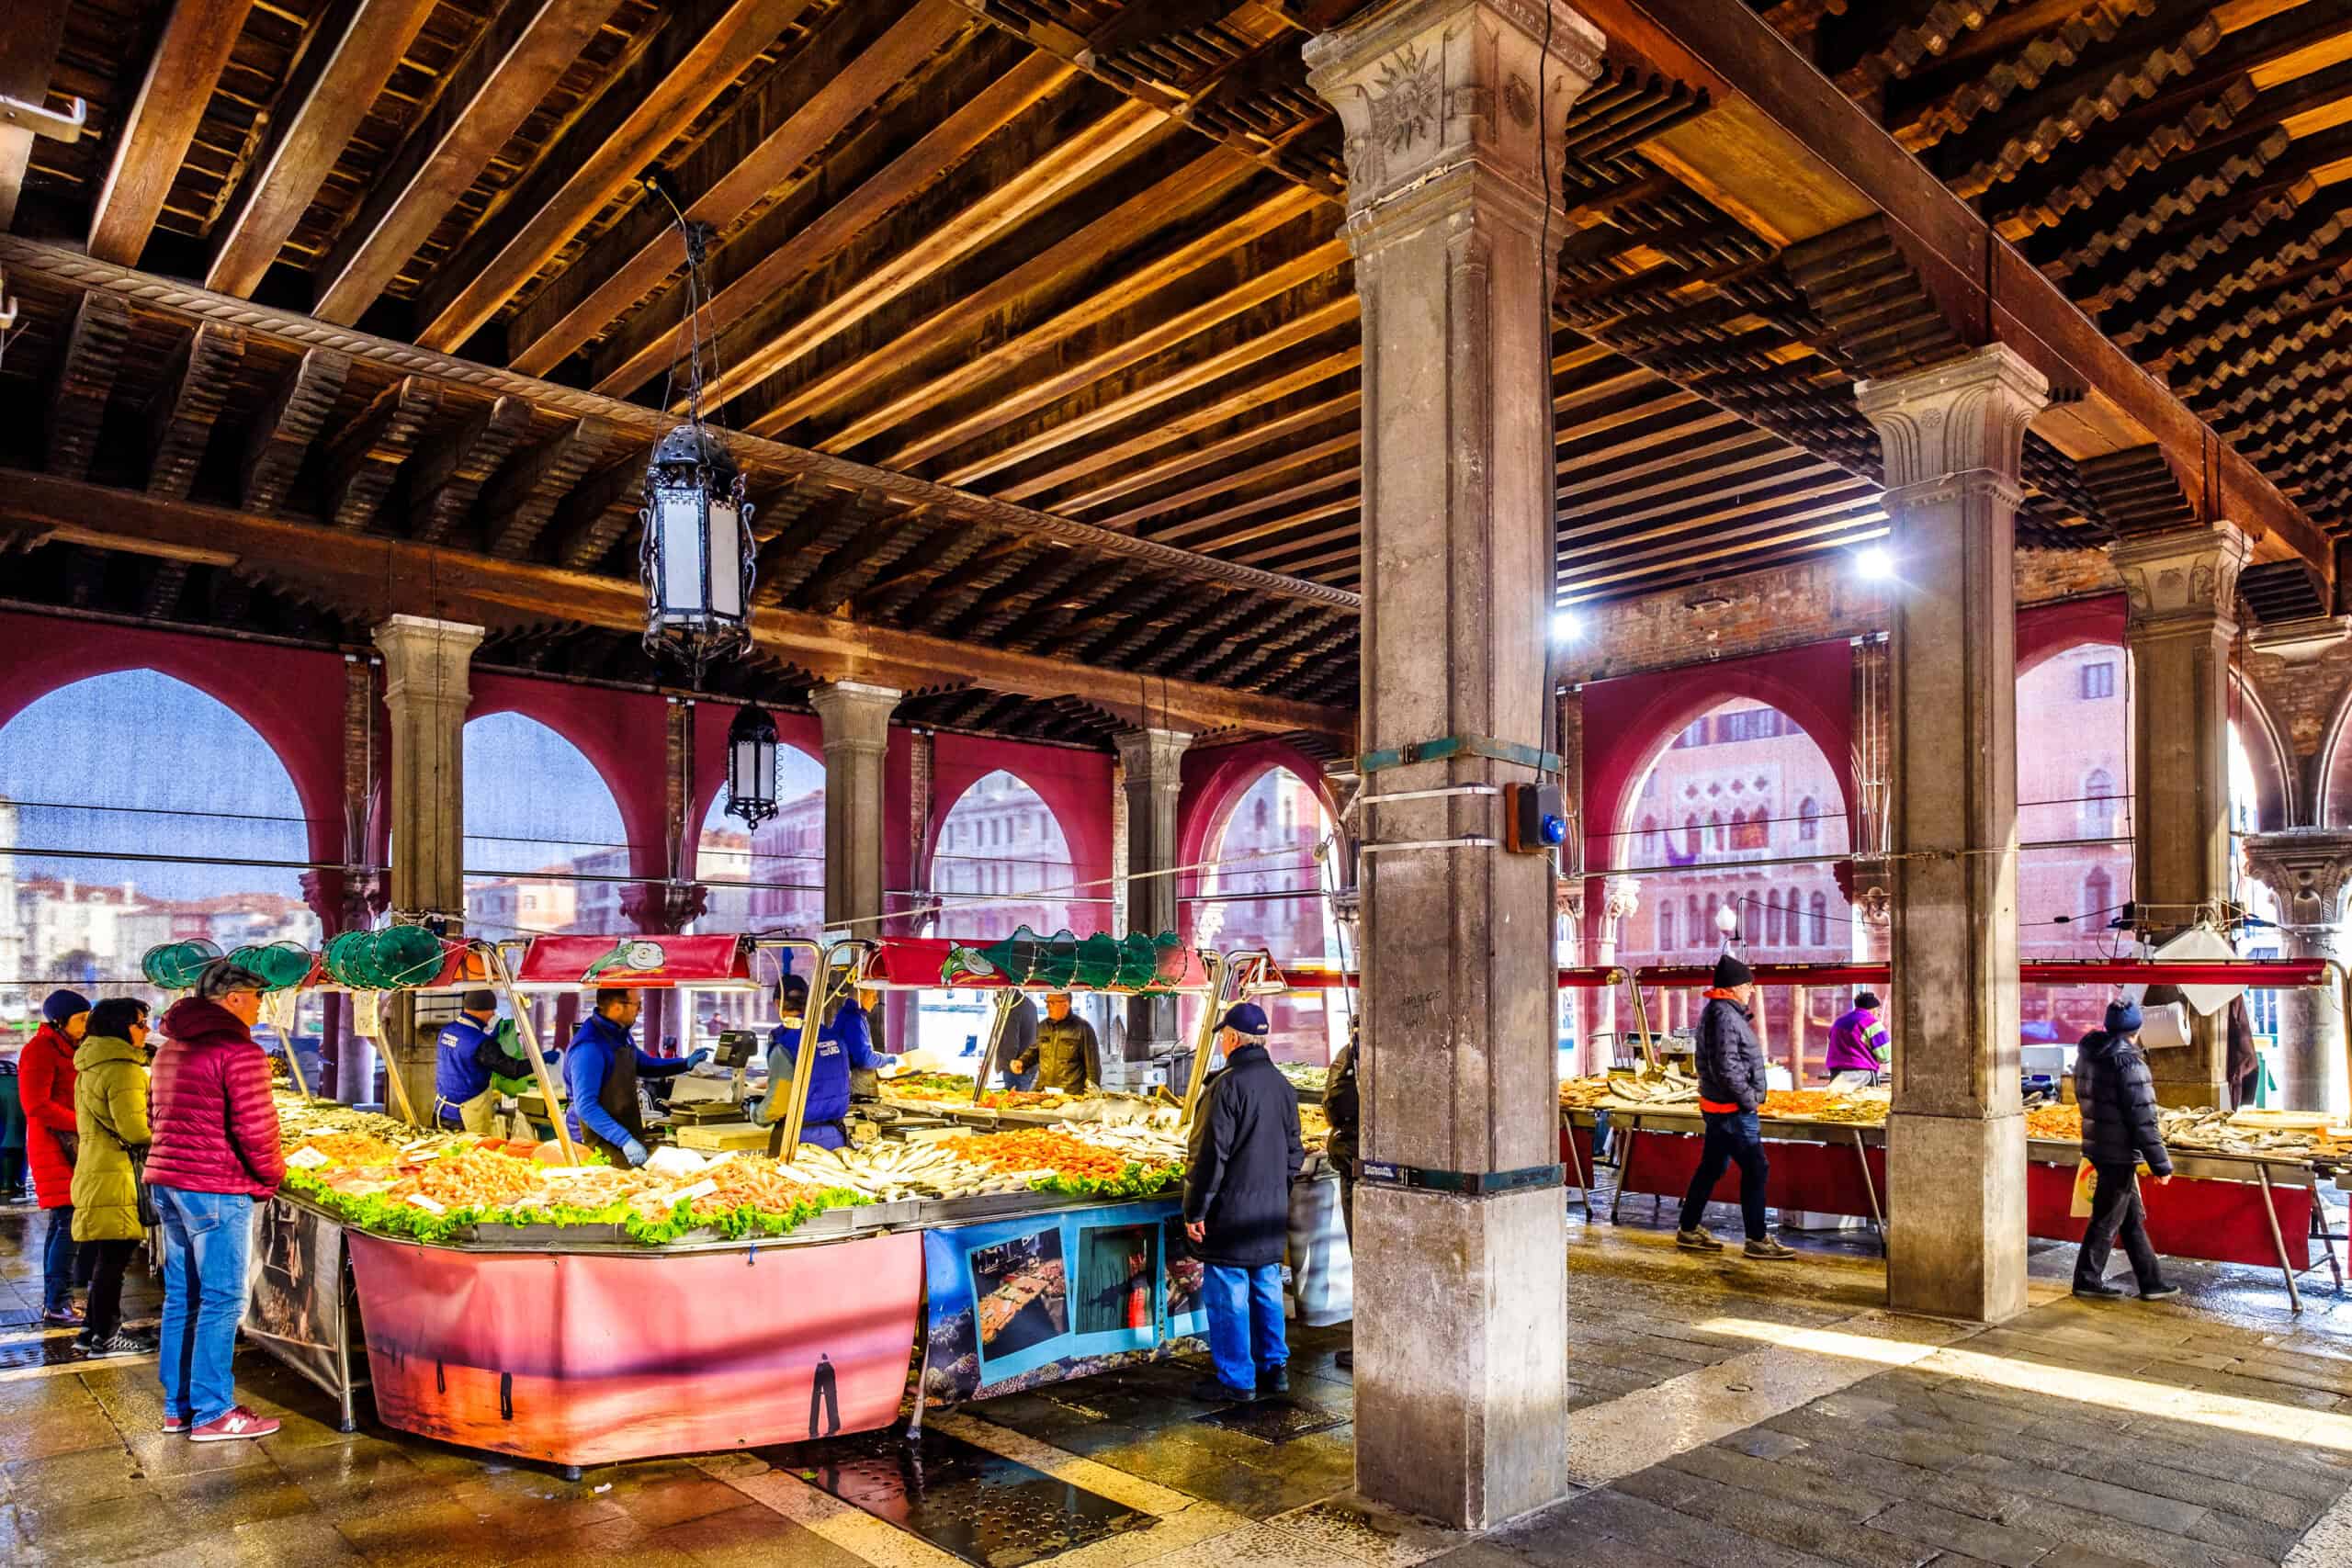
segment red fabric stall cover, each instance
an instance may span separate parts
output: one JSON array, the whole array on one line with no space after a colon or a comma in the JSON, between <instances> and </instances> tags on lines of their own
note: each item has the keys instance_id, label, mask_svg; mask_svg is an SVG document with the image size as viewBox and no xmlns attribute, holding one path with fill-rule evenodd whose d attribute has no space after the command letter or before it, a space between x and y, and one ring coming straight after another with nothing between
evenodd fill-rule
<instances>
[{"instance_id":1,"label":"red fabric stall cover","mask_svg":"<svg viewBox=\"0 0 2352 1568\"><path fill-rule=\"evenodd\" d=\"M922 1299L922 1235L911 1232L825 1244L648 1256L471 1251L391 1240L354 1231L345 1233L364 1319L378 1415L393 1427L472 1448L572 1465L728 1450L885 1427L897 1418Z\"/></svg>"},{"instance_id":2,"label":"red fabric stall cover","mask_svg":"<svg viewBox=\"0 0 2352 1568\"><path fill-rule=\"evenodd\" d=\"M2263 1213L2265 1193L2249 1168L2247 1181L2177 1179L2164 1186L2143 1177L2142 1186L2150 1240L2161 1256L2275 1268L2279 1258ZM2037 1238L2079 1243L2088 1222L2070 1214L2076 1164L2033 1163L2028 1166L2028 1234ZM2311 1188L2278 1186L2270 1191L2289 1263L2299 1271L2310 1266Z\"/></svg>"}]
</instances>

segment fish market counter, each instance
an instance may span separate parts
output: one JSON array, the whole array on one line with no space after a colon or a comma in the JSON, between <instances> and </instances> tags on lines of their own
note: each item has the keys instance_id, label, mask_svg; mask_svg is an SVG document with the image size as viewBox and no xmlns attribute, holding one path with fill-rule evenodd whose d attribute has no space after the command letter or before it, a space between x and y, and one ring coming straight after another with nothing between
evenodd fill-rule
<instances>
[{"instance_id":1,"label":"fish market counter","mask_svg":"<svg viewBox=\"0 0 2352 1568\"><path fill-rule=\"evenodd\" d=\"M1886 1179L1883 1124L1766 1116L1758 1119L1769 1151L1768 1205L1783 1211L1860 1218L1882 1227ZM1563 1157L1589 1216L1601 1114L1606 1115L1617 1179L1609 1218L1616 1223L1627 1194L1679 1201L1698 1171L1704 1125L1696 1106L1650 1107L1605 1102L1595 1106L1561 1109ZM1712 1201L1736 1205L1739 1200L1739 1171L1733 1166L1718 1183Z\"/></svg>"}]
</instances>

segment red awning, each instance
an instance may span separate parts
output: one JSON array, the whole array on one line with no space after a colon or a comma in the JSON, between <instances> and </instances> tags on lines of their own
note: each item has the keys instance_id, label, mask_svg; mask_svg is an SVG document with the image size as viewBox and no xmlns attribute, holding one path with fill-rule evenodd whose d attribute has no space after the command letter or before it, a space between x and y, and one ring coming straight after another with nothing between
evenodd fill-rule
<instances>
[{"instance_id":1,"label":"red awning","mask_svg":"<svg viewBox=\"0 0 2352 1568\"><path fill-rule=\"evenodd\" d=\"M733 935L615 937L566 935L532 938L514 981L520 986L561 988L599 986L652 988L751 985L745 940Z\"/></svg>"},{"instance_id":2,"label":"red awning","mask_svg":"<svg viewBox=\"0 0 2352 1568\"><path fill-rule=\"evenodd\" d=\"M949 988L944 977L955 948L977 946L942 938L881 938L868 959L863 983L876 988L914 990ZM1206 993L1210 987L1208 975L1199 952L1188 949L1182 980L1164 991ZM958 975L953 988L993 990L1006 988L1008 982L1002 975L982 976ZM1029 989L1108 990L1109 994L1136 994L1076 985L1066 987L1049 987L1040 985Z\"/></svg>"},{"instance_id":3,"label":"red awning","mask_svg":"<svg viewBox=\"0 0 2352 1568\"><path fill-rule=\"evenodd\" d=\"M2243 985L2259 988L2290 988L2329 984L2328 965L2318 960L2245 960L2233 962L2165 962L2133 960L2027 962L2019 964L2019 979L2028 984L2062 985L2117 984ZM1892 983L1892 968L1886 964L1754 964L1758 983L1769 986L1881 986ZM1634 970L1640 985L1670 988L1702 988L1712 982L1712 965L1673 965ZM1284 965L1290 989L1304 990L1358 985L1358 976L1318 965ZM1595 989L1623 982L1624 969L1598 965L1560 969L1557 979L1560 988Z\"/></svg>"}]
</instances>

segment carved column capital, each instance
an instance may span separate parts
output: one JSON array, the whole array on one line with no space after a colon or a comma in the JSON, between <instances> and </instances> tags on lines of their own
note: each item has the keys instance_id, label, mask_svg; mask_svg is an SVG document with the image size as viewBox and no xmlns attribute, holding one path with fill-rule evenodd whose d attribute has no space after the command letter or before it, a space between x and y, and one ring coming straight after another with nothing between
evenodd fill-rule
<instances>
[{"instance_id":1,"label":"carved column capital","mask_svg":"<svg viewBox=\"0 0 2352 1568\"><path fill-rule=\"evenodd\" d=\"M1635 912L1640 903L1640 884L1637 878L1621 876L1608 879L1602 910L1607 934L1612 936L1618 925Z\"/></svg>"},{"instance_id":2,"label":"carved column capital","mask_svg":"<svg viewBox=\"0 0 2352 1568\"><path fill-rule=\"evenodd\" d=\"M1114 738L1114 746L1124 772L1124 782L1130 792L1141 787L1175 787L1179 780L1182 758L1194 737L1189 732L1148 728L1119 732Z\"/></svg>"},{"instance_id":3,"label":"carved column capital","mask_svg":"<svg viewBox=\"0 0 2352 1568\"><path fill-rule=\"evenodd\" d=\"M2352 829L2304 828L2244 835L2241 839L2249 875L2267 887L2278 902L2282 925L2290 928L2316 928L2332 931L2343 917L2346 891L2352 891Z\"/></svg>"},{"instance_id":4,"label":"carved column capital","mask_svg":"<svg viewBox=\"0 0 2352 1568\"><path fill-rule=\"evenodd\" d=\"M1305 45L1310 85L1336 107L1342 124L1351 218L1430 182L1431 178L1474 165L1505 177L1536 203L1543 201L1542 145L1555 141L1570 106L1599 74L1606 40L1595 27L1558 0L1394 0ZM1539 107L1553 123L1539 132ZM1550 54L1544 54L1548 22Z\"/></svg>"},{"instance_id":5,"label":"carved column capital","mask_svg":"<svg viewBox=\"0 0 2352 1568\"><path fill-rule=\"evenodd\" d=\"M1862 381L1856 388L1857 405L1882 437L1886 510L1891 513L1952 500L1970 490L1993 488L2013 507L2018 500L2022 442L2027 426L2049 401L2048 380L2005 344L1994 344L1954 360L1896 377Z\"/></svg>"},{"instance_id":6,"label":"carved column capital","mask_svg":"<svg viewBox=\"0 0 2352 1568\"><path fill-rule=\"evenodd\" d=\"M810 706L820 721L823 748L830 753L836 749L865 750L879 754L887 746L890 716L905 694L896 689L847 681L812 686L809 693Z\"/></svg>"},{"instance_id":7,"label":"carved column capital","mask_svg":"<svg viewBox=\"0 0 2352 1568\"><path fill-rule=\"evenodd\" d=\"M623 915L646 934L676 935L707 912L708 888L699 884L637 883L624 888L618 900Z\"/></svg>"},{"instance_id":8,"label":"carved column capital","mask_svg":"<svg viewBox=\"0 0 2352 1568\"><path fill-rule=\"evenodd\" d=\"M403 699L427 699L462 710L469 700L469 663L487 629L481 626L399 614L373 628L372 638L384 659L386 702L395 706Z\"/></svg>"},{"instance_id":9,"label":"carved column capital","mask_svg":"<svg viewBox=\"0 0 2352 1568\"><path fill-rule=\"evenodd\" d=\"M2132 633L2161 635L2169 630L2201 632L2220 629L2224 636L2234 636L2236 580L2250 556L2250 541L2233 524L2222 521L2126 538L2108 548L2127 592Z\"/></svg>"}]
</instances>

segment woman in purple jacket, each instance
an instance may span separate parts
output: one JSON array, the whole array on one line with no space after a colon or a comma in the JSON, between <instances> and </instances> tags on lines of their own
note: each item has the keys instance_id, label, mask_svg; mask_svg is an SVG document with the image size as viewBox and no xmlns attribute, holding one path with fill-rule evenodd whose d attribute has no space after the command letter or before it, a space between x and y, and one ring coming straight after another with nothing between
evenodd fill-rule
<instances>
[{"instance_id":1,"label":"woman in purple jacket","mask_svg":"<svg viewBox=\"0 0 2352 1568\"><path fill-rule=\"evenodd\" d=\"M1877 1015L1883 1001L1873 993L1865 990L1855 997L1853 1007L1832 1024L1825 1064L1833 1089L1867 1088L1883 1074L1891 1058L1890 1036Z\"/></svg>"}]
</instances>

